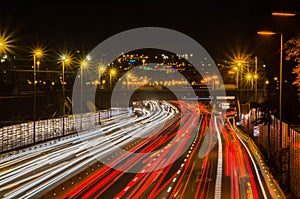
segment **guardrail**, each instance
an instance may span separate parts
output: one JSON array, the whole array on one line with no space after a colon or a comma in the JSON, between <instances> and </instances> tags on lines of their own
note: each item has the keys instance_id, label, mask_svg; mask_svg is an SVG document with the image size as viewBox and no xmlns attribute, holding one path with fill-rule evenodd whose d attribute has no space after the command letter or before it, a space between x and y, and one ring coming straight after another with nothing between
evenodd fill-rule
<instances>
[{"instance_id":1,"label":"guardrail","mask_svg":"<svg viewBox=\"0 0 300 199\"><path fill-rule=\"evenodd\" d=\"M87 130L101 123L101 119L110 117L110 116L119 114L127 109L114 109L102 111L93 112L82 114L76 114L63 117L36 121L35 124L36 131L34 133L34 121L4 127L0 128L0 153L30 145L57 138L68 135Z\"/></svg>"}]
</instances>

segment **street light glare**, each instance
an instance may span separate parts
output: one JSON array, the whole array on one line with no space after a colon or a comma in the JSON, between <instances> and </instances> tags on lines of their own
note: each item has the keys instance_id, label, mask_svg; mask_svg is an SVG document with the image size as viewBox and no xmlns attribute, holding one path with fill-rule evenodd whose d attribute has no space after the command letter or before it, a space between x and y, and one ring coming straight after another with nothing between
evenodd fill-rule
<instances>
[{"instance_id":1,"label":"street light glare","mask_svg":"<svg viewBox=\"0 0 300 199\"><path fill-rule=\"evenodd\" d=\"M80 67L83 69L87 69L89 66L89 60L85 59L81 59L83 60L80 60Z\"/></svg>"},{"instance_id":2,"label":"street light glare","mask_svg":"<svg viewBox=\"0 0 300 199\"><path fill-rule=\"evenodd\" d=\"M34 53L36 57L41 57L43 54L42 50L38 49L39 50L35 50Z\"/></svg>"},{"instance_id":3,"label":"street light glare","mask_svg":"<svg viewBox=\"0 0 300 199\"><path fill-rule=\"evenodd\" d=\"M11 34L6 34L6 32L2 32L2 34L0 31L0 52L2 55L0 56L3 56L3 52L4 54L6 53L10 53L12 52L12 48L16 47L12 44L15 40L15 39L11 38L14 36Z\"/></svg>"},{"instance_id":4,"label":"street light glare","mask_svg":"<svg viewBox=\"0 0 300 199\"><path fill-rule=\"evenodd\" d=\"M71 56L67 54L64 54L60 55L60 60L63 62L67 64L71 62Z\"/></svg>"},{"instance_id":5,"label":"street light glare","mask_svg":"<svg viewBox=\"0 0 300 199\"><path fill-rule=\"evenodd\" d=\"M99 64L98 67L99 71L103 73L106 69L106 66L103 64Z\"/></svg>"},{"instance_id":6,"label":"street light glare","mask_svg":"<svg viewBox=\"0 0 300 199\"><path fill-rule=\"evenodd\" d=\"M89 55L87 55L86 58L87 61L91 61L92 59L93 58Z\"/></svg>"},{"instance_id":7,"label":"street light glare","mask_svg":"<svg viewBox=\"0 0 300 199\"><path fill-rule=\"evenodd\" d=\"M117 72L118 71L114 68L113 67L110 71L110 72L111 75L115 75Z\"/></svg>"},{"instance_id":8,"label":"street light glare","mask_svg":"<svg viewBox=\"0 0 300 199\"><path fill-rule=\"evenodd\" d=\"M270 35L274 35L277 33L270 31L258 31L257 34L262 35L268 35L266 36Z\"/></svg>"},{"instance_id":9,"label":"street light glare","mask_svg":"<svg viewBox=\"0 0 300 199\"><path fill-rule=\"evenodd\" d=\"M253 75L248 73L246 76L247 80L251 80L252 76Z\"/></svg>"},{"instance_id":10,"label":"street light glare","mask_svg":"<svg viewBox=\"0 0 300 199\"><path fill-rule=\"evenodd\" d=\"M274 16L278 16L291 17L296 16L296 14L294 13L280 12L272 12L273 17Z\"/></svg>"}]
</instances>

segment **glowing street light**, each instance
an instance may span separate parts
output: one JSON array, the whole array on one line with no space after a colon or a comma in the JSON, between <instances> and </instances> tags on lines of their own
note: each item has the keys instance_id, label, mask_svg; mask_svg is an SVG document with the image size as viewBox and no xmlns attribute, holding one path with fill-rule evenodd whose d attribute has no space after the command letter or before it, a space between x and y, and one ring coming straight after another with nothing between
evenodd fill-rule
<instances>
[{"instance_id":1,"label":"glowing street light","mask_svg":"<svg viewBox=\"0 0 300 199\"><path fill-rule=\"evenodd\" d=\"M282 147L282 91L283 73L283 35L281 32L275 34L280 34L280 71L279 88L279 112L280 128L279 132L280 136L279 143L280 141L280 147ZM272 12L273 17L274 16L283 17L292 17L296 16L296 13L278 12ZM282 171L282 159L280 156L280 184L282 184L282 178L283 180ZM270 148L270 145L269 146Z\"/></svg>"},{"instance_id":2,"label":"glowing street light","mask_svg":"<svg viewBox=\"0 0 300 199\"><path fill-rule=\"evenodd\" d=\"M257 34L262 35L269 36L277 34L275 33L277 32L262 30L264 31L257 31Z\"/></svg>"},{"instance_id":3,"label":"glowing street light","mask_svg":"<svg viewBox=\"0 0 300 199\"><path fill-rule=\"evenodd\" d=\"M70 63L71 61L71 60L70 56L66 55L61 55L60 59L62 63L62 95L63 105L62 110L63 114L62 112L63 120L63 137L65 133L64 126L65 108L65 65Z\"/></svg>"},{"instance_id":4,"label":"glowing street light","mask_svg":"<svg viewBox=\"0 0 300 199\"><path fill-rule=\"evenodd\" d=\"M101 77L105 70L106 70L106 66L103 64L99 64L98 67L98 77L99 85L101 85Z\"/></svg>"},{"instance_id":5,"label":"glowing street light","mask_svg":"<svg viewBox=\"0 0 300 199\"><path fill-rule=\"evenodd\" d=\"M39 49L38 49L33 52L33 60L34 64L33 69L33 87L34 85L33 89L34 89L33 93L34 97L33 102L34 113L33 118L34 123L33 126L33 143L35 143L36 127L36 86L37 82L36 77L37 76L36 72L37 58L40 58L42 55L43 54L41 50Z\"/></svg>"},{"instance_id":6,"label":"glowing street light","mask_svg":"<svg viewBox=\"0 0 300 199\"><path fill-rule=\"evenodd\" d=\"M242 80L243 76L244 68L243 64L247 63L245 56L244 58L235 59L234 62L236 65L234 69L235 71L236 69L236 86L237 90L240 90L240 100L242 100ZM240 81L238 80L240 79ZM239 77L240 75L240 78Z\"/></svg>"},{"instance_id":7,"label":"glowing street light","mask_svg":"<svg viewBox=\"0 0 300 199\"><path fill-rule=\"evenodd\" d=\"M282 91L283 67L283 33L281 32L263 31L258 31L257 34L267 36L276 35L274 34L279 34L280 36L280 67L279 88L279 111L280 129L280 148L282 145Z\"/></svg>"},{"instance_id":8,"label":"glowing street light","mask_svg":"<svg viewBox=\"0 0 300 199\"><path fill-rule=\"evenodd\" d=\"M66 85L65 78L65 68L66 64L69 64L71 60L69 56L67 55L63 55L61 56L62 68L62 87L63 103L63 116L65 116L65 83Z\"/></svg>"},{"instance_id":9,"label":"glowing street light","mask_svg":"<svg viewBox=\"0 0 300 199\"><path fill-rule=\"evenodd\" d=\"M83 95L82 90L83 92L84 77L84 73L83 75L84 70L85 70L89 67L89 63L90 57L88 56L86 56L86 58L81 60L80 63L80 78L81 80L80 89L81 87L80 92L80 104L81 120L81 131L82 129L82 120L83 108L82 101Z\"/></svg>"},{"instance_id":10,"label":"glowing street light","mask_svg":"<svg viewBox=\"0 0 300 199\"><path fill-rule=\"evenodd\" d=\"M85 59L81 60L80 64L80 68L81 74L80 72L81 84L81 92L80 90L81 96L81 114L83 113L82 106L82 92L83 88L82 90L84 78L83 71L87 69L89 67L89 63L88 58Z\"/></svg>"},{"instance_id":11,"label":"glowing street light","mask_svg":"<svg viewBox=\"0 0 300 199\"><path fill-rule=\"evenodd\" d=\"M117 72L116 68L111 68L109 72L110 74L110 87L112 90L112 79L117 73Z\"/></svg>"},{"instance_id":12,"label":"glowing street light","mask_svg":"<svg viewBox=\"0 0 300 199\"><path fill-rule=\"evenodd\" d=\"M12 50L10 49L14 47L14 45L12 43L14 42L13 35L14 34L7 34L6 31L4 32L0 35L0 59L1 61L3 57L3 53L11 52Z\"/></svg>"},{"instance_id":13,"label":"glowing street light","mask_svg":"<svg viewBox=\"0 0 300 199\"><path fill-rule=\"evenodd\" d=\"M99 63L97 69L98 74L99 88L100 89L102 88L102 84L106 83L105 82L105 80L102 80L101 82L101 77L102 75L105 71L107 67L105 64L101 63ZM100 126L101 123L101 114L100 107L101 101L99 98L99 115L98 119L99 120L98 122Z\"/></svg>"},{"instance_id":14,"label":"glowing street light","mask_svg":"<svg viewBox=\"0 0 300 199\"><path fill-rule=\"evenodd\" d=\"M128 91L129 89L129 82L130 78L132 78L134 76L132 72L128 71L130 72L127 72L125 76L126 76L127 88Z\"/></svg>"},{"instance_id":15,"label":"glowing street light","mask_svg":"<svg viewBox=\"0 0 300 199\"><path fill-rule=\"evenodd\" d=\"M283 76L282 78L283 68L282 64L283 56L283 33L281 32L265 31L265 30L263 31L259 31L256 33L260 35L271 36L277 34L281 35L280 36L280 67L279 88L279 111L280 129L280 146L282 146L282 86ZM296 16L296 13L278 12L272 12L273 17L274 16L285 17L291 17Z\"/></svg>"},{"instance_id":16,"label":"glowing street light","mask_svg":"<svg viewBox=\"0 0 300 199\"><path fill-rule=\"evenodd\" d=\"M275 16L290 17L296 16L296 13L292 13L282 12L272 12L272 15Z\"/></svg>"}]
</instances>

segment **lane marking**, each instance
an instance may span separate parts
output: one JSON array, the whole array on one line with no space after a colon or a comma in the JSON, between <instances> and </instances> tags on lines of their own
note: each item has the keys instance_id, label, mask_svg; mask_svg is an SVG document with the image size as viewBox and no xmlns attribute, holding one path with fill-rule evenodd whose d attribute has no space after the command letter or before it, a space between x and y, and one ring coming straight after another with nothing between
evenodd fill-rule
<instances>
[{"instance_id":1,"label":"lane marking","mask_svg":"<svg viewBox=\"0 0 300 199\"><path fill-rule=\"evenodd\" d=\"M217 123L216 116L214 116L214 121L216 129L218 142L218 155L217 172L215 188L215 192L214 199L221 199L221 194L222 176L222 142L220 134Z\"/></svg>"}]
</instances>

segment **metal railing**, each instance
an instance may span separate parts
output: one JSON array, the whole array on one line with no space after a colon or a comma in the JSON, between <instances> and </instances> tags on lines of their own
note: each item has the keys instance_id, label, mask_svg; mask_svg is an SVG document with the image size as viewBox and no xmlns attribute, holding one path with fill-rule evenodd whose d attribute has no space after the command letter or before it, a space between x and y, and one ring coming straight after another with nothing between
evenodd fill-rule
<instances>
[{"instance_id":1,"label":"metal railing","mask_svg":"<svg viewBox=\"0 0 300 199\"><path fill-rule=\"evenodd\" d=\"M6 152L12 150L31 145L64 136L67 136L78 132L87 130L96 126L100 124L100 119L107 118L113 115L120 114L128 109L114 109L102 111L93 112L82 114L76 114L63 117L59 118L55 118L44 120L40 120L35 122L36 128L35 137L34 134L34 123L33 121L25 123L17 124L0 128L0 153Z\"/></svg>"},{"instance_id":2,"label":"metal railing","mask_svg":"<svg viewBox=\"0 0 300 199\"><path fill-rule=\"evenodd\" d=\"M253 130L257 116L255 114L255 109L252 109L243 119L243 129L248 132L264 155L268 161L272 162L272 166L279 174L278 178L283 190L289 194L291 198L300 198L300 132L296 130L290 125L282 121L282 133L281 138L282 142L282 146L280 146L280 120L275 117L271 115L272 122L269 124L258 124L259 130L259 135L255 138ZM258 113L259 116L262 113Z\"/></svg>"}]
</instances>

